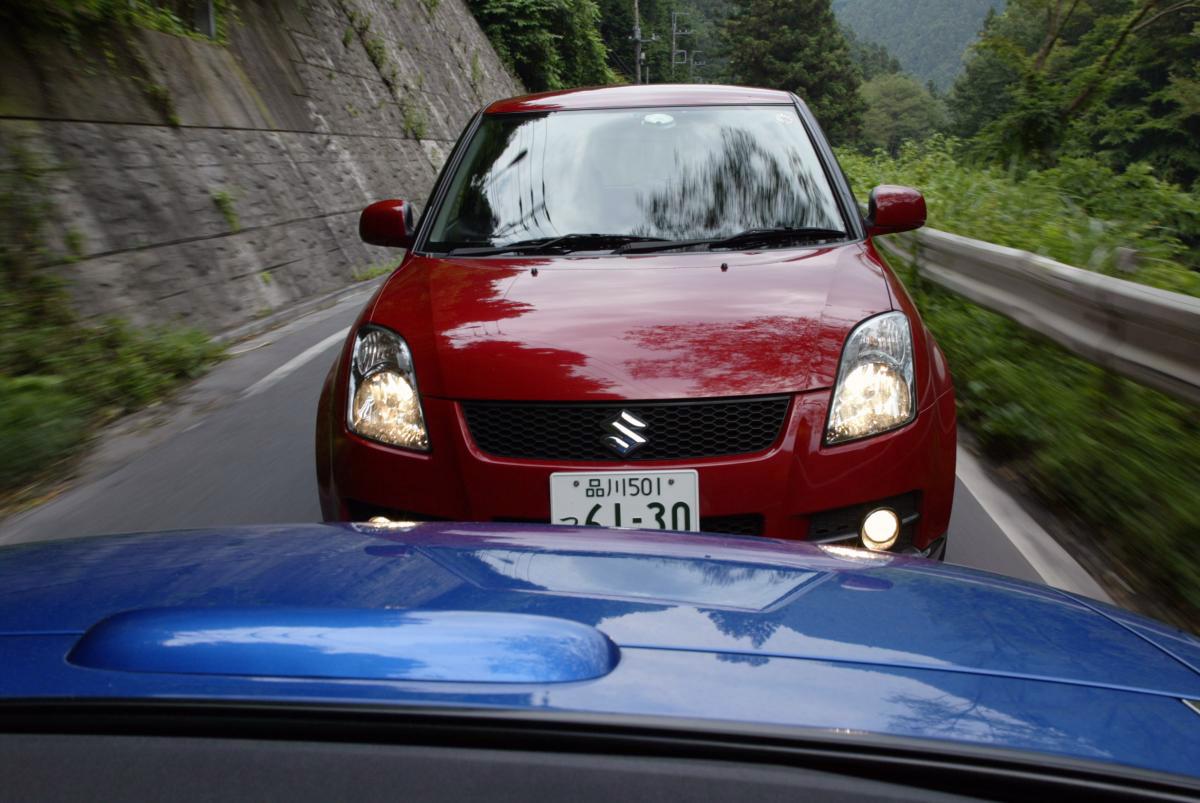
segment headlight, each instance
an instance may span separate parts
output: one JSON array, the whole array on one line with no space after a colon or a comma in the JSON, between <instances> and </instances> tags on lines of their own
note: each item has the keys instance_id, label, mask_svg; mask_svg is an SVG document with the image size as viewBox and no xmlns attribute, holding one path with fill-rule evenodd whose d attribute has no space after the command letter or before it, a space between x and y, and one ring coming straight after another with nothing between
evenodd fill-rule
<instances>
[{"instance_id":1,"label":"headlight","mask_svg":"<svg viewBox=\"0 0 1200 803\"><path fill-rule=\"evenodd\" d=\"M409 349L401 336L382 328L367 325L360 330L355 340L349 382L349 407L347 413L348 426L353 432L370 439L405 448L426 451L429 445Z\"/></svg>"},{"instance_id":2,"label":"headlight","mask_svg":"<svg viewBox=\"0 0 1200 803\"><path fill-rule=\"evenodd\" d=\"M891 312L865 320L850 335L844 348L834 389L825 436L825 444L834 444L878 434L910 422L916 413L912 338L907 318L902 312Z\"/></svg>"}]
</instances>

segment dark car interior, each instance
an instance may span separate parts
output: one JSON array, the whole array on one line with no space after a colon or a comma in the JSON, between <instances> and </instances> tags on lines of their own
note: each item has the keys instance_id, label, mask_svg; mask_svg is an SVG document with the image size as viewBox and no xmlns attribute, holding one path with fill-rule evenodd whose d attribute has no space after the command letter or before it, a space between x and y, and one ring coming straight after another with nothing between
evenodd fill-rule
<instances>
[{"instance_id":1,"label":"dark car interior","mask_svg":"<svg viewBox=\"0 0 1200 803\"><path fill-rule=\"evenodd\" d=\"M1187 779L1081 761L955 745L843 733L761 730L730 722L728 729L706 723L476 710L389 711L385 709L160 702L57 702L0 705L0 764L9 769L0 785L0 800L10 801L222 801L243 800L554 801L673 800L736 801L1167 800L1195 799L1200 787Z\"/></svg>"}]
</instances>

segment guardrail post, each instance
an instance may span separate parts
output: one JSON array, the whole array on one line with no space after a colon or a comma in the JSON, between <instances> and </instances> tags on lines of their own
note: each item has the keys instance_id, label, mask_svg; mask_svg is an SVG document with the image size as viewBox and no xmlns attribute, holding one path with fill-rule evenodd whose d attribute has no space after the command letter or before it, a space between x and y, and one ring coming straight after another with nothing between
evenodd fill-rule
<instances>
[{"instance_id":1,"label":"guardrail post","mask_svg":"<svg viewBox=\"0 0 1200 803\"><path fill-rule=\"evenodd\" d=\"M927 292L923 275L921 269L921 264L923 252L923 246L921 238L917 232L914 232L910 235L912 243L912 272L914 279L914 285L919 291L923 293Z\"/></svg>"}]
</instances>

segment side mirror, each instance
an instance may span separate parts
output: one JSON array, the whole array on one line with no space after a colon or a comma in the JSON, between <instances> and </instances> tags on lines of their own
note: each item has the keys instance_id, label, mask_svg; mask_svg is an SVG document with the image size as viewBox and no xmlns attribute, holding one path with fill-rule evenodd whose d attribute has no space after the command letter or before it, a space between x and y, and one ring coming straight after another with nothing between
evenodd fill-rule
<instances>
[{"instance_id":1,"label":"side mirror","mask_svg":"<svg viewBox=\"0 0 1200 803\"><path fill-rule=\"evenodd\" d=\"M893 185L881 185L874 188L870 194L866 223L869 236L877 236L913 230L922 227L926 220L926 205L922 194L915 189Z\"/></svg>"},{"instance_id":2,"label":"side mirror","mask_svg":"<svg viewBox=\"0 0 1200 803\"><path fill-rule=\"evenodd\" d=\"M366 207L360 215L359 228L360 239L369 244L389 247L408 248L412 246L415 231L412 205L402 200L395 199L375 202Z\"/></svg>"}]
</instances>

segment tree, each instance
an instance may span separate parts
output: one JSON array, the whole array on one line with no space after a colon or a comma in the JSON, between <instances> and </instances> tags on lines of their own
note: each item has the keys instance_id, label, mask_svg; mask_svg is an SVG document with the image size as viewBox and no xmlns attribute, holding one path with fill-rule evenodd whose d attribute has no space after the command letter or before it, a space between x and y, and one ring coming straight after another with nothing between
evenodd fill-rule
<instances>
[{"instance_id":1,"label":"tree","mask_svg":"<svg viewBox=\"0 0 1200 803\"><path fill-rule=\"evenodd\" d=\"M738 83L792 91L798 94L809 104L834 143L853 141L857 138L865 105L858 93L859 73L851 58L848 45L830 9L830 0L735 0L732 14L725 27L731 74Z\"/></svg>"},{"instance_id":2,"label":"tree","mask_svg":"<svg viewBox=\"0 0 1200 803\"><path fill-rule=\"evenodd\" d=\"M1065 155L1091 155L1120 170L1140 160L1152 163L1165 178L1188 186L1200 177L1200 155L1194 145L1200 133L1200 105L1195 101L1200 84L1200 0L1011 0L1004 12L989 19L979 43L971 51L965 72L955 86L950 104L957 134L976 138L976 151L990 158L1049 166Z\"/></svg>"},{"instance_id":3,"label":"tree","mask_svg":"<svg viewBox=\"0 0 1200 803\"><path fill-rule=\"evenodd\" d=\"M863 83L861 92L867 108L863 121L862 143L870 148L880 148L895 156L903 143L910 140L921 141L945 127L947 118L943 105L913 78L902 74L883 74Z\"/></svg>"},{"instance_id":4,"label":"tree","mask_svg":"<svg viewBox=\"0 0 1200 803\"><path fill-rule=\"evenodd\" d=\"M560 85L564 87L592 86L609 84L615 82L615 76L607 64L607 50L599 32L600 12L595 0L567 0L560 13L560 35L559 44L563 64L560 76Z\"/></svg>"},{"instance_id":5,"label":"tree","mask_svg":"<svg viewBox=\"0 0 1200 803\"><path fill-rule=\"evenodd\" d=\"M876 76L903 72L900 63L883 44L861 39L854 33L853 29L843 25L842 30L848 44L853 59L860 69L863 79L868 81Z\"/></svg>"},{"instance_id":6,"label":"tree","mask_svg":"<svg viewBox=\"0 0 1200 803\"><path fill-rule=\"evenodd\" d=\"M582 85L600 85L614 82L616 77L607 65L607 52L599 31L600 12L594 0L468 0L469 6L500 57L507 63L530 90L558 89Z\"/></svg>"}]
</instances>

